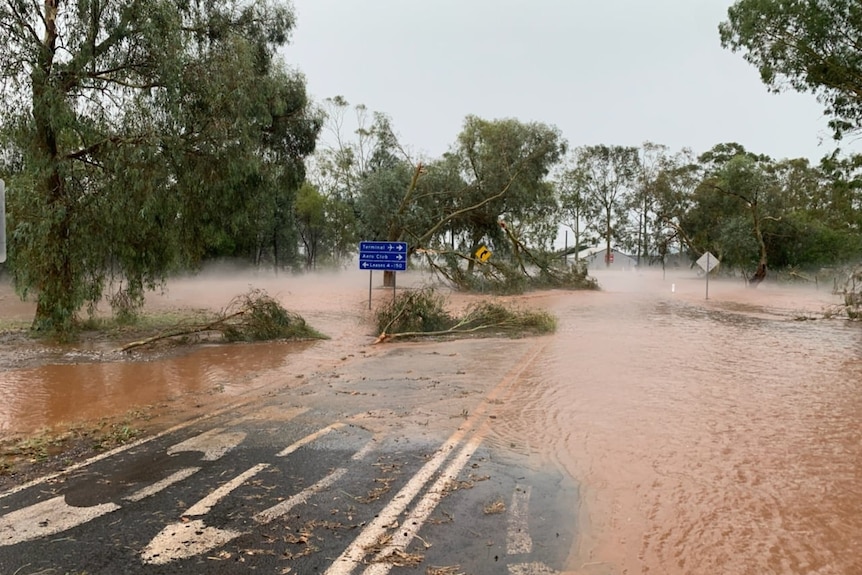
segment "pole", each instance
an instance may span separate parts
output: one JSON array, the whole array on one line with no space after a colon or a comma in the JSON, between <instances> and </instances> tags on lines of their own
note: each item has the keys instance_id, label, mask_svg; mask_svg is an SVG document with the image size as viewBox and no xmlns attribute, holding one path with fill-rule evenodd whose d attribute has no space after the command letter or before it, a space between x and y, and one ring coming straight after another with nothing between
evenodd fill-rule
<instances>
[{"instance_id":1,"label":"pole","mask_svg":"<svg viewBox=\"0 0 862 575\"><path fill-rule=\"evenodd\" d=\"M369 290L368 305L368 309L371 310L372 304L372 282L373 270L369 270Z\"/></svg>"},{"instance_id":2,"label":"pole","mask_svg":"<svg viewBox=\"0 0 862 575\"><path fill-rule=\"evenodd\" d=\"M709 298L709 288L710 258L710 254L711 253L707 252L706 267L706 300L710 299Z\"/></svg>"},{"instance_id":3,"label":"pole","mask_svg":"<svg viewBox=\"0 0 862 575\"><path fill-rule=\"evenodd\" d=\"M393 301L395 301L396 297L396 288L397 272L393 272Z\"/></svg>"}]
</instances>

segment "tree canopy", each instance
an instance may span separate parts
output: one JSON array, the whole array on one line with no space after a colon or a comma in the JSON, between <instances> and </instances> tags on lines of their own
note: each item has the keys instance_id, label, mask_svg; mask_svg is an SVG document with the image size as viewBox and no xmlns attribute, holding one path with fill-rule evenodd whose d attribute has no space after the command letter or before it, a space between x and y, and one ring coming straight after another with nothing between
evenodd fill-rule
<instances>
[{"instance_id":1,"label":"tree canopy","mask_svg":"<svg viewBox=\"0 0 862 575\"><path fill-rule=\"evenodd\" d=\"M743 51L745 59L757 67L764 83L775 92L788 89L815 94L826 107L826 112L832 119L830 123L837 138L846 133L862 129L862 29L862 5L856 0L738 0L728 10L728 19L719 26L722 45L734 51Z\"/></svg>"},{"instance_id":2,"label":"tree canopy","mask_svg":"<svg viewBox=\"0 0 862 575\"><path fill-rule=\"evenodd\" d=\"M276 50L287 42L295 20L290 7L270 0L163 1L47 0L43 3L4 2L0 7L0 79L6 107L2 117L4 146L16 167L10 178L10 232L16 249L9 255L18 290L37 295L36 328L68 330L81 305L98 303L111 279L118 281L119 301L140 302L145 288L155 286L177 265L192 265L206 255L235 250L242 243L248 250L295 249L295 237L283 237L283 222L292 211L292 193L304 180L303 158L313 151L321 122L308 106L303 78L276 59Z\"/></svg>"}]
</instances>

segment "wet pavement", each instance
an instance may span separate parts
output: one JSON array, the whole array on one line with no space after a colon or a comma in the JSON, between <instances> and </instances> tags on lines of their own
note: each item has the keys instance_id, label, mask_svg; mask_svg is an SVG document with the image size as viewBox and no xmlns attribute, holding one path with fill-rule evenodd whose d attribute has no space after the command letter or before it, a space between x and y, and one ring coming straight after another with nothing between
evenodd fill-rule
<instances>
[{"instance_id":1,"label":"wet pavement","mask_svg":"<svg viewBox=\"0 0 862 575\"><path fill-rule=\"evenodd\" d=\"M516 451L495 449L482 444L498 419L497 412L520 381L520 375L542 348L524 340L505 346L505 360L500 356L501 340L402 346L345 368L235 406L119 450L70 471L0 494L0 572L31 574L48 572L125 573L246 573L250 569L279 573L377 573L415 571L415 565L436 566L444 573L553 573L561 571L577 532L577 485L554 469L536 468ZM470 384L467 369L479 356L496 360L482 372L483 384ZM405 373L391 362L404 359L412 367ZM423 365L436 364L437 377L429 377ZM379 370L389 374L385 379L373 376Z\"/></svg>"}]
</instances>

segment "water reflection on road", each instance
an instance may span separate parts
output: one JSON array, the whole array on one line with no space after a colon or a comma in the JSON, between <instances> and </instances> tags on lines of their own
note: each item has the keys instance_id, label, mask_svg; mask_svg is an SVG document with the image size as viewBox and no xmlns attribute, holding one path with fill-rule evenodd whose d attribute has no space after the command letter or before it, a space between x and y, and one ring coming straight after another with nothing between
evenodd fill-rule
<instances>
[{"instance_id":1,"label":"water reflection on road","mask_svg":"<svg viewBox=\"0 0 862 575\"><path fill-rule=\"evenodd\" d=\"M58 362L27 368L6 370L0 373L0 391L4 400L0 404L0 432L23 433L112 416L123 415L126 411L177 399L193 402L213 394L229 398L248 392L251 386L259 386L265 381L261 376L288 366L292 357L313 346L313 342L289 343L276 343L204 346L185 354L157 357L151 361L92 361L91 357L83 356L81 362L71 362L67 354L58 353Z\"/></svg>"}]
</instances>

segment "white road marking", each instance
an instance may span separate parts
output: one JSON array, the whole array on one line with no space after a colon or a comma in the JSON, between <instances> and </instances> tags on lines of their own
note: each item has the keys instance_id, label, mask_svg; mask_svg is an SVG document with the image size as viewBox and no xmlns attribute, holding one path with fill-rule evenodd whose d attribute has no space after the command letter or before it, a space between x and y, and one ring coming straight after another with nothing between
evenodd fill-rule
<instances>
[{"instance_id":1,"label":"white road marking","mask_svg":"<svg viewBox=\"0 0 862 575\"><path fill-rule=\"evenodd\" d=\"M363 575L386 575L394 565L383 561L396 550L405 551L431 513L447 493L447 483L456 480L458 475L481 443L487 429L487 424L470 438L444 471L432 485L410 514L403 520L401 526L393 535L389 543L380 550L372 561L371 565L363 571Z\"/></svg>"},{"instance_id":2,"label":"white road marking","mask_svg":"<svg viewBox=\"0 0 862 575\"><path fill-rule=\"evenodd\" d=\"M200 500L185 511L184 516L197 516L206 514L222 499L262 470L270 466L264 463L255 465L226 483L222 485Z\"/></svg>"},{"instance_id":3,"label":"white road marking","mask_svg":"<svg viewBox=\"0 0 862 575\"><path fill-rule=\"evenodd\" d=\"M347 472L347 468L338 468L316 483L310 486L304 490L273 506L256 514L254 518L258 523L266 524L289 512L295 505L306 503L311 496L329 487Z\"/></svg>"},{"instance_id":4,"label":"white road marking","mask_svg":"<svg viewBox=\"0 0 862 575\"><path fill-rule=\"evenodd\" d=\"M324 575L348 575L366 554L365 549L373 545L387 531L387 526L391 525L406 508L430 479L460 442L471 426L468 424L454 433L450 438L402 488L333 563Z\"/></svg>"},{"instance_id":5,"label":"white road marking","mask_svg":"<svg viewBox=\"0 0 862 575\"><path fill-rule=\"evenodd\" d=\"M157 564L165 564L174 560L191 557L198 554L206 552L226 543L242 534L241 532L205 526L203 519L188 520L187 517L205 515L222 499L246 481L268 466L268 464L257 464L221 486L197 502L183 514L184 520L172 523L161 530L150 542L141 553L141 558L144 563Z\"/></svg>"},{"instance_id":6,"label":"white road marking","mask_svg":"<svg viewBox=\"0 0 862 575\"><path fill-rule=\"evenodd\" d=\"M70 529L121 508L119 504L109 503L86 507L74 507L66 504L64 495L53 498L9 513L0 518L0 545L9 545L54 534ZM199 451L204 453L203 460L216 460L240 443L245 438L245 434L240 432L222 433L221 429L214 429L168 448L167 454L171 454L183 451ZM173 484L183 480L197 472L200 467L182 469L152 485L145 487L123 499L132 502L136 502L161 491ZM93 458L86 463L94 463L98 458ZM4 496L16 491L10 489ZM34 482L28 485L38 484Z\"/></svg>"},{"instance_id":7,"label":"white road marking","mask_svg":"<svg viewBox=\"0 0 862 575\"><path fill-rule=\"evenodd\" d=\"M533 563L528 563L509 565L508 570L510 575L560 575L560 572L555 570L540 562L535 562Z\"/></svg>"},{"instance_id":8,"label":"white road marking","mask_svg":"<svg viewBox=\"0 0 862 575\"><path fill-rule=\"evenodd\" d=\"M532 550L532 540L529 534L529 527L528 522L529 512L528 510L531 491L531 486L524 487L520 485L516 485L516 489L513 494L508 516L507 543L507 555L530 553Z\"/></svg>"},{"instance_id":9,"label":"white road marking","mask_svg":"<svg viewBox=\"0 0 862 575\"><path fill-rule=\"evenodd\" d=\"M64 496L59 496L7 514L0 518L0 546L6 546L55 534L75 527L98 517L117 510L121 507L113 503L108 503L87 507L74 507L67 504Z\"/></svg>"},{"instance_id":10,"label":"white road marking","mask_svg":"<svg viewBox=\"0 0 862 575\"><path fill-rule=\"evenodd\" d=\"M324 575L349 575L362 560L366 554L366 549L373 545L387 532L387 528L398 520L400 515L432 477L451 453L479 421L484 421L483 429L487 424L486 413L495 400L515 382L520 375L542 350L545 345L540 343L534 346L527 355L526 359L518 363L491 391L466 421L444 444L435 454L404 486L330 566ZM476 437L482 437L478 432Z\"/></svg>"},{"instance_id":11,"label":"white road marking","mask_svg":"<svg viewBox=\"0 0 862 575\"><path fill-rule=\"evenodd\" d=\"M155 494L174 484L179 482L189 477L201 469L198 467L186 468L181 469L167 477L149 486L147 486L124 498L127 501L136 502Z\"/></svg>"},{"instance_id":12,"label":"white road marking","mask_svg":"<svg viewBox=\"0 0 862 575\"><path fill-rule=\"evenodd\" d=\"M205 552L224 544L241 535L239 532L206 526L202 520L198 519L182 523L175 523L162 530L147 546L142 553L142 559L143 563L162 565L177 559L188 558Z\"/></svg>"},{"instance_id":13,"label":"white road marking","mask_svg":"<svg viewBox=\"0 0 862 575\"><path fill-rule=\"evenodd\" d=\"M35 486L72 473L100 461L132 449L191 426L202 421L215 417L229 411L251 403L255 399L249 399L236 403L230 404L225 407L172 427L156 434L118 447L81 462L72 465L60 471L40 477L8 490L0 494L1 499Z\"/></svg>"},{"instance_id":14,"label":"white road marking","mask_svg":"<svg viewBox=\"0 0 862 575\"><path fill-rule=\"evenodd\" d=\"M244 432L224 432L224 428L216 428L200 434L168 448L167 453L169 455L187 451L194 451L204 453L203 460L208 461L214 461L220 458L226 453L237 446L245 439L246 435Z\"/></svg>"},{"instance_id":15,"label":"white road marking","mask_svg":"<svg viewBox=\"0 0 862 575\"><path fill-rule=\"evenodd\" d=\"M375 440L371 439L365 446L355 453L350 459L354 461L359 461L363 459L369 453L373 450L374 446Z\"/></svg>"},{"instance_id":16,"label":"white road marking","mask_svg":"<svg viewBox=\"0 0 862 575\"><path fill-rule=\"evenodd\" d=\"M183 515L185 520L172 523L155 536L141 554L142 562L153 564L164 564L210 551L244 534L244 532L205 526L203 519L187 520L188 517L205 515L222 499L270 464L258 464L222 485L188 509ZM253 518L259 523L266 524L289 512L296 505L306 503L311 496L328 488L347 472L347 468L338 468L322 479L304 490L277 504L256 514ZM304 445L323 435L323 430L331 431L341 426L337 424L314 433L297 443ZM353 456L354 460L368 452L370 442Z\"/></svg>"},{"instance_id":17,"label":"white road marking","mask_svg":"<svg viewBox=\"0 0 862 575\"><path fill-rule=\"evenodd\" d=\"M119 504L109 503L86 507L74 507L65 503L65 496L59 496L9 513L0 518L0 546L10 545L55 534L75 527L121 508ZM173 484L183 480L197 472L201 468L185 468L152 485L143 488L125 498L126 501L136 502L159 492Z\"/></svg>"},{"instance_id":18,"label":"white road marking","mask_svg":"<svg viewBox=\"0 0 862 575\"><path fill-rule=\"evenodd\" d=\"M301 447L314 441L320 437L345 426L345 423L334 423L315 432L287 447L277 454L278 457L284 457L294 452Z\"/></svg>"}]
</instances>

